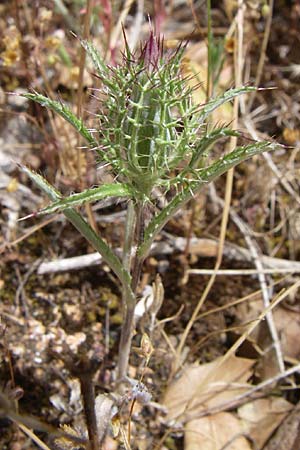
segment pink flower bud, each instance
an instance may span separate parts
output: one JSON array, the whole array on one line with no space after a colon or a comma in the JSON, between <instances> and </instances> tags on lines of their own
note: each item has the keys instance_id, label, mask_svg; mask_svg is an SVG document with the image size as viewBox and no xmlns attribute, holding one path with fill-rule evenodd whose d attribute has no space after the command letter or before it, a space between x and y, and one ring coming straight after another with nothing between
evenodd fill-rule
<instances>
[{"instance_id":1,"label":"pink flower bud","mask_svg":"<svg viewBox=\"0 0 300 450\"><path fill-rule=\"evenodd\" d=\"M140 56L141 60L143 60L145 68L150 72L154 71L152 70L157 70L158 68L159 59L161 55L161 44L160 39L155 36L153 30L151 30L150 33L149 37L141 51L141 55Z\"/></svg>"}]
</instances>

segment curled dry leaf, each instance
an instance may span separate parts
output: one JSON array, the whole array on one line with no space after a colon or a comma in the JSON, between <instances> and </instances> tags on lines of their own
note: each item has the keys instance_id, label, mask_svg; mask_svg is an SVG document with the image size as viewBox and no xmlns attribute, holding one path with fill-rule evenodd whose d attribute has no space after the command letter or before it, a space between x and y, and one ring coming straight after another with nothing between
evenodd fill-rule
<instances>
[{"instance_id":1,"label":"curled dry leaf","mask_svg":"<svg viewBox=\"0 0 300 450\"><path fill-rule=\"evenodd\" d=\"M100 394L96 397L95 404L95 408L97 420L99 438L101 442L104 438L111 420L112 416L112 411L114 403L113 400L106 395Z\"/></svg>"},{"instance_id":2,"label":"curled dry leaf","mask_svg":"<svg viewBox=\"0 0 300 450\"><path fill-rule=\"evenodd\" d=\"M251 450L251 446L247 439L242 435L243 431L241 421L232 414L230 413L223 412L214 415L193 420L188 423L185 428L184 449L187 450L220 450L226 446L226 450Z\"/></svg>"},{"instance_id":3,"label":"curled dry leaf","mask_svg":"<svg viewBox=\"0 0 300 450\"><path fill-rule=\"evenodd\" d=\"M166 392L162 404L166 406L168 411L167 418L168 421L172 420L189 421L196 417L202 412L207 409L224 403L233 399L233 398L249 389L249 385L246 383L252 374L252 367L255 361L248 359L233 356L223 361L221 357L210 363L202 365L193 365L186 368L180 378L170 385Z\"/></svg>"}]
</instances>

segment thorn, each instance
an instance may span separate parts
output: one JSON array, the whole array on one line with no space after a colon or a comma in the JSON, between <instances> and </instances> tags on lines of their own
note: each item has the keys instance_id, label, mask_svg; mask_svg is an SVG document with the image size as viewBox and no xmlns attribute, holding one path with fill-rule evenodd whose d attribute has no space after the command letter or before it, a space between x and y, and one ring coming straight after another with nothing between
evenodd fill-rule
<instances>
[{"instance_id":1,"label":"thorn","mask_svg":"<svg viewBox=\"0 0 300 450\"><path fill-rule=\"evenodd\" d=\"M34 217L38 216L38 212L33 212L35 213L32 213L28 215L21 218L17 219L17 222L23 221L28 219Z\"/></svg>"},{"instance_id":2,"label":"thorn","mask_svg":"<svg viewBox=\"0 0 300 450\"><path fill-rule=\"evenodd\" d=\"M275 86L273 87L258 87L257 90L258 91L275 90L279 89L279 87Z\"/></svg>"},{"instance_id":3,"label":"thorn","mask_svg":"<svg viewBox=\"0 0 300 450\"><path fill-rule=\"evenodd\" d=\"M69 31L71 35L77 39L79 39L81 42L81 40L76 34L76 33L71 30Z\"/></svg>"}]
</instances>

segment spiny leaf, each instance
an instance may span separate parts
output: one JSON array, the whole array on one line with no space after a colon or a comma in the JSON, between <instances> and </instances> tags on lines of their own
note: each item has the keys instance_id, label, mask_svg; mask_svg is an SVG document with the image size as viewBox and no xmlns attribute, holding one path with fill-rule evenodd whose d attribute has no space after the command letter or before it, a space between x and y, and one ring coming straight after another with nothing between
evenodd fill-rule
<instances>
[{"instance_id":1,"label":"spiny leaf","mask_svg":"<svg viewBox=\"0 0 300 450\"><path fill-rule=\"evenodd\" d=\"M71 195L70 196L57 201L51 204L38 212L37 214L40 215L48 214L56 212L61 212L68 208L71 208L79 206L85 203L89 203L93 202L109 197L132 197L132 190L128 185L119 183L115 183L113 184L105 184L100 186L96 188L90 189Z\"/></svg>"},{"instance_id":2,"label":"spiny leaf","mask_svg":"<svg viewBox=\"0 0 300 450\"><path fill-rule=\"evenodd\" d=\"M98 76L101 78L105 85L112 89L113 90L115 90L115 85L114 83L110 81L109 75L111 75L109 72L108 68L105 64L103 59L97 49L96 49L92 43L84 40L80 40L81 44L88 54L91 59L96 71Z\"/></svg>"},{"instance_id":3,"label":"spiny leaf","mask_svg":"<svg viewBox=\"0 0 300 450\"><path fill-rule=\"evenodd\" d=\"M239 88L231 89L225 92L224 94L217 97L211 100L202 107L199 113L199 119L200 117L202 124L208 116L210 114L216 109L222 105L232 100L237 96L247 93L252 92L258 90L254 87L247 86L249 87L243 87Z\"/></svg>"},{"instance_id":4,"label":"spiny leaf","mask_svg":"<svg viewBox=\"0 0 300 450\"><path fill-rule=\"evenodd\" d=\"M145 231L145 236L144 241L140 246L138 250L139 257L145 257L155 237L164 226L180 208L181 208L196 194L200 191L203 186L219 177L233 167L257 154L267 151L271 151L283 147L278 144L267 142L256 142L256 143L245 146L238 147L233 151L221 158L220 158L209 166L198 171L199 175L199 179L190 181L186 180L187 184L170 202L159 214L152 219Z\"/></svg>"},{"instance_id":5,"label":"spiny leaf","mask_svg":"<svg viewBox=\"0 0 300 450\"><path fill-rule=\"evenodd\" d=\"M41 175L25 166L17 163L18 166L20 170L21 170L48 196L52 201L56 201L61 199L62 197L61 193L53 186Z\"/></svg>"},{"instance_id":6,"label":"spiny leaf","mask_svg":"<svg viewBox=\"0 0 300 450\"><path fill-rule=\"evenodd\" d=\"M94 65L99 75L103 73L108 71L107 67L104 62L99 52L91 42L83 40L80 40L81 44L91 58Z\"/></svg>"},{"instance_id":7,"label":"spiny leaf","mask_svg":"<svg viewBox=\"0 0 300 450\"><path fill-rule=\"evenodd\" d=\"M92 246L102 256L105 261L114 272L122 283L126 286L130 286L130 275L123 267L119 259L112 250L101 237L96 234L95 232L80 214L74 208L68 208L63 211L63 213L66 217L80 233ZM54 201L61 200L62 196L60 192L50 184L39 174L22 165L19 165L20 169L42 190L46 193L49 198Z\"/></svg>"},{"instance_id":8,"label":"spiny leaf","mask_svg":"<svg viewBox=\"0 0 300 450\"><path fill-rule=\"evenodd\" d=\"M72 125L86 140L92 147L97 147L98 145L92 134L85 126L81 119L78 118L64 103L50 99L42 94L34 93L25 93L27 94L22 94L22 96L38 103L45 107L47 107L57 113Z\"/></svg>"},{"instance_id":9,"label":"spiny leaf","mask_svg":"<svg viewBox=\"0 0 300 450\"><path fill-rule=\"evenodd\" d=\"M225 137L232 136L237 136L235 137L241 136L239 132L223 127L213 130L205 136L201 137L198 145L193 151L193 155L189 164L190 167L196 167L204 153L210 150L211 147L219 140Z\"/></svg>"}]
</instances>

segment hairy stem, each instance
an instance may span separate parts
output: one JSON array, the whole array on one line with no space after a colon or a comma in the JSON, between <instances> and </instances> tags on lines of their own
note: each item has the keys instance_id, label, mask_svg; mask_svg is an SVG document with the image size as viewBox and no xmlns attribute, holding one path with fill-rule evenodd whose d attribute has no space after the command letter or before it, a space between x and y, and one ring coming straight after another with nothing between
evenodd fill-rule
<instances>
[{"instance_id":1,"label":"hairy stem","mask_svg":"<svg viewBox=\"0 0 300 450\"><path fill-rule=\"evenodd\" d=\"M123 291L123 299L124 305L126 301L125 310L123 314L123 322L121 332L120 342L119 346L118 367L118 373L117 377L119 382L123 380L126 375L128 367L132 339L134 330L133 329L133 323L135 306L135 302L132 302L130 298L128 298L127 293Z\"/></svg>"},{"instance_id":2,"label":"hairy stem","mask_svg":"<svg viewBox=\"0 0 300 450\"><path fill-rule=\"evenodd\" d=\"M118 380L120 381L125 377L127 370L130 352L132 336L132 325L135 305L136 301L135 296L133 298L131 287L130 291L123 286L122 299L123 319L119 346L118 367ZM132 258L132 251L134 243L134 232L136 225L136 213L133 201L130 201L128 205L125 229L123 252L123 258L122 260L124 269L129 273L130 273Z\"/></svg>"},{"instance_id":3,"label":"hairy stem","mask_svg":"<svg viewBox=\"0 0 300 450\"><path fill-rule=\"evenodd\" d=\"M137 218L135 230L137 249L144 239L145 219L145 203L139 203L136 207L136 216ZM140 278L142 266L144 259L139 256L136 251L132 266L132 288L133 292L137 292L136 291Z\"/></svg>"},{"instance_id":4,"label":"hairy stem","mask_svg":"<svg viewBox=\"0 0 300 450\"><path fill-rule=\"evenodd\" d=\"M124 267L128 270L130 265L132 268L132 280L130 289L123 289L123 295L122 299L123 307L123 321L119 347L118 370L118 380L122 381L126 375L128 367L132 340L134 333L134 312L136 304L136 291L139 283L142 266L144 258L140 258L136 252L132 261L129 255L131 255L134 241L133 237L136 236L136 242L137 246L143 241L143 237L145 224L145 206L143 202L141 202L136 205L135 212L133 207L133 203L129 204L127 215L127 220L125 234L125 239L123 255L123 263L125 263Z\"/></svg>"},{"instance_id":5,"label":"hairy stem","mask_svg":"<svg viewBox=\"0 0 300 450\"><path fill-rule=\"evenodd\" d=\"M134 231L136 224L136 215L133 201L131 199L128 204L127 211L125 229L122 263L125 270L130 273L131 262L132 258L132 252L134 237Z\"/></svg>"}]
</instances>

